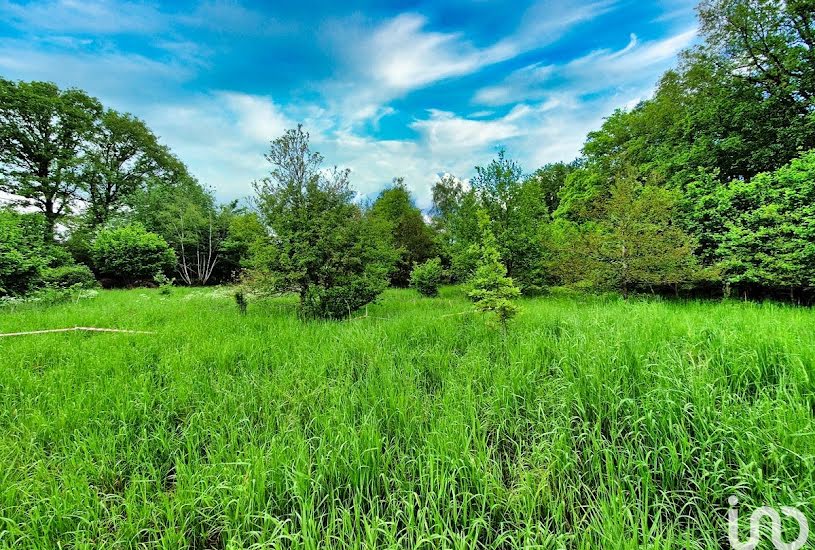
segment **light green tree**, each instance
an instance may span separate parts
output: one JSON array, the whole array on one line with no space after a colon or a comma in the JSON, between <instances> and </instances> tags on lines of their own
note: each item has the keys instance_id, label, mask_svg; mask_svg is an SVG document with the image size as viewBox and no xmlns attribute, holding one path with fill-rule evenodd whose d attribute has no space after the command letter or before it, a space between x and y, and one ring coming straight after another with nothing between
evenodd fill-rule
<instances>
[{"instance_id":1,"label":"light green tree","mask_svg":"<svg viewBox=\"0 0 815 550\"><path fill-rule=\"evenodd\" d=\"M645 185L630 177L622 177L615 182L598 228L600 233L597 257L600 268L596 274L600 285L618 290L627 298L631 290L663 286L672 288L678 292L680 285L692 282L699 272L698 260L693 256L694 242L678 224L676 216L676 194L659 187Z\"/></svg>"},{"instance_id":2,"label":"light green tree","mask_svg":"<svg viewBox=\"0 0 815 550\"><path fill-rule=\"evenodd\" d=\"M507 276L507 269L501 262L496 240L491 228L490 219L482 209L478 214L479 225L481 229L482 239L480 247L480 256L475 272L468 284L469 288L468 295L475 304L476 309L485 313L492 313L504 331L509 320L515 316L520 308L512 301L520 295L520 291L515 285L512 279Z\"/></svg>"}]
</instances>

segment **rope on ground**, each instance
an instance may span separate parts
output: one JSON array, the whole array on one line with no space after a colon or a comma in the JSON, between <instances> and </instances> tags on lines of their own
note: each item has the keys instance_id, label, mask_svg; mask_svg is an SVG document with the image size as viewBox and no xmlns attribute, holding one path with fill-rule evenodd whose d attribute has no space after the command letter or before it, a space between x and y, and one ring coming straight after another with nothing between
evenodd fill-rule
<instances>
[{"instance_id":1,"label":"rope on ground","mask_svg":"<svg viewBox=\"0 0 815 550\"><path fill-rule=\"evenodd\" d=\"M472 314L478 313L478 311L476 310L470 310L468 311L460 312L448 314L440 316L440 318L444 318L454 316Z\"/></svg>"},{"instance_id":2,"label":"rope on ground","mask_svg":"<svg viewBox=\"0 0 815 550\"><path fill-rule=\"evenodd\" d=\"M5 337L31 335L54 333L59 333L76 331L99 332L124 333L131 334L146 334L153 335L157 332L132 330L91 327L81 327L77 326L75 327L54 329L9 333L0 333L0 337Z\"/></svg>"}]
</instances>

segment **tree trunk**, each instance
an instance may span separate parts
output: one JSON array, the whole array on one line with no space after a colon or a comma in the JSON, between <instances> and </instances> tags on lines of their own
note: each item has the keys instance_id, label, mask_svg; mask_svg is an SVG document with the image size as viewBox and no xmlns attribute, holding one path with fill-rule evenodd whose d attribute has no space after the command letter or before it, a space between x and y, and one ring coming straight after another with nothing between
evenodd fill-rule
<instances>
[{"instance_id":1,"label":"tree trunk","mask_svg":"<svg viewBox=\"0 0 815 550\"><path fill-rule=\"evenodd\" d=\"M45 237L48 242L55 241L55 229L57 218L57 214L54 209L54 201L50 198L46 198L43 204L43 210L46 222L45 227Z\"/></svg>"}]
</instances>

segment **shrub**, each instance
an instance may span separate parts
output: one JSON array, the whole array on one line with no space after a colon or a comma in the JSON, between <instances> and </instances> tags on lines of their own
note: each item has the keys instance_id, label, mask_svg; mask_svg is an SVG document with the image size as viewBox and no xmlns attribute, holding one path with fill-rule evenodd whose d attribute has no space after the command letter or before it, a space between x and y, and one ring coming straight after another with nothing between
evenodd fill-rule
<instances>
[{"instance_id":1,"label":"shrub","mask_svg":"<svg viewBox=\"0 0 815 550\"><path fill-rule=\"evenodd\" d=\"M117 286L128 286L152 281L158 273L165 273L174 267L176 258L166 241L159 235L149 232L139 223L120 227L103 229L98 233L91 246L91 253L95 270L99 277Z\"/></svg>"},{"instance_id":2,"label":"shrub","mask_svg":"<svg viewBox=\"0 0 815 550\"><path fill-rule=\"evenodd\" d=\"M72 265L64 265L57 267L47 267L42 270L39 278L41 283L48 287L65 289L73 287L85 288L87 289L99 286L92 272L87 266L80 264L74 264Z\"/></svg>"},{"instance_id":3,"label":"shrub","mask_svg":"<svg viewBox=\"0 0 815 550\"><path fill-rule=\"evenodd\" d=\"M175 282L175 278L169 278L165 273L161 272L155 275L153 281L158 285L159 289L159 293L162 295L170 295L172 291L173 286Z\"/></svg>"},{"instance_id":4,"label":"shrub","mask_svg":"<svg viewBox=\"0 0 815 550\"><path fill-rule=\"evenodd\" d=\"M440 258L435 258L426 261L421 264L416 264L411 272L410 281L411 286L424 296L431 297L438 296L439 292L438 288L444 275Z\"/></svg>"},{"instance_id":5,"label":"shrub","mask_svg":"<svg viewBox=\"0 0 815 550\"><path fill-rule=\"evenodd\" d=\"M31 214L21 214L7 210L0 212L0 295L20 296L28 293L34 289L38 281L41 270L49 263L44 240L45 230L44 219Z\"/></svg>"},{"instance_id":6,"label":"shrub","mask_svg":"<svg viewBox=\"0 0 815 550\"><path fill-rule=\"evenodd\" d=\"M344 280L330 286L317 285L309 287L301 303L301 313L305 318L339 319L348 317L354 312L372 301L383 291L387 284L387 279L381 275L387 273L384 271L373 278L355 274L343 278Z\"/></svg>"}]
</instances>

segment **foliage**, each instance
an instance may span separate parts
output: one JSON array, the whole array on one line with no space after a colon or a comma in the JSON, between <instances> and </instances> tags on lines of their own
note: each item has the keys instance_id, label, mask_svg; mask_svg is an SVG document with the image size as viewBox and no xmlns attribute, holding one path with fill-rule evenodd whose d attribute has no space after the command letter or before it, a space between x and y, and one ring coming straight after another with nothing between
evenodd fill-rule
<instances>
[{"instance_id":1,"label":"foliage","mask_svg":"<svg viewBox=\"0 0 815 550\"><path fill-rule=\"evenodd\" d=\"M575 289L592 290L598 290L597 275L602 268L598 254L601 244L602 235L595 223L580 224L575 222L563 219L556 219L541 232L541 240L544 247L548 250L547 267L559 284Z\"/></svg>"},{"instance_id":2,"label":"foliage","mask_svg":"<svg viewBox=\"0 0 815 550\"><path fill-rule=\"evenodd\" d=\"M507 276L507 269L501 262L497 247L496 239L491 230L489 216L483 211L479 211L479 223L482 233L479 263L472 277L468 282L468 295L479 311L494 314L501 326L505 329L508 321L518 313L518 307L511 301L520 295L520 291L514 284L512 279Z\"/></svg>"},{"instance_id":3,"label":"foliage","mask_svg":"<svg viewBox=\"0 0 815 550\"><path fill-rule=\"evenodd\" d=\"M599 278L600 285L622 291L624 298L634 288L650 288L661 285L669 286L678 291L679 286L693 281L699 270L698 262L693 255L693 242L678 224L675 215L676 194L659 187L646 186L630 178L620 178L612 189L610 198L604 207L604 215L599 224L599 247L597 251L599 268L594 275Z\"/></svg>"},{"instance_id":4,"label":"foliage","mask_svg":"<svg viewBox=\"0 0 815 550\"><path fill-rule=\"evenodd\" d=\"M491 230L496 237L499 254L511 277L516 280L524 294L539 292L551 282L550 274L546 270L546 252L541 243L540 234L550 218L550 210L557 201L553 196L559 188L561 180L570 169L563 165L551 165L543 168L531 176L525 178L519 164L510 159L502 149L488 166L476 167L476 176L471 180L471 189L465 189L461 181L447 175L433 185L434 206L432 210L434 223L444 244L443 249L450 258L450 270L455 281L466 280L475 270L480 252L481 229L478 224L478 209L484 209L491 220Z\"/></svg>"},{"instance_id":5,"label":"foliage","mask_svg":"<svg viewBox=\"0 0 815 550\"><path fill-rule=\"evenodd\" d=\"M212 193L192 178L184 178L174 183L155 181L142 191L136 193L132 199L133 209L131 218L160 235L172 246L178 261L174 269L180 281L188 285L232 282L249 259L251 245L258 240L266 237L266 233L256 214L238 206L237 201L217 206Z\"/></svg>"},{"instance_id":6,"label":"foliage","mask_svg":"<svg viewBox=\"0 0 815 550\"><path fill-rule=\"evenodd\" d=\"M84 204L84 222L91 231L107 222L111 217L129 207L134 193L147 187L154 181L172 183L188 177L185 166L164 147L142 121L130 115L103 108L98 100L77 89L60 90L55 84L43 82L16 82L0 79L0 190L19 197L18 203L35 207L43 213L47 221L46 229L52 236L56 223L65 221L79 200Z\"/></svg>"},{"instance_id":7,"label":"foliage","mask_svg":"<svg viewBox=\"0 0 815 550\"><path fill-rule=\"evenodd\" d=\"M9 210L0 210L0 296L5 295L17 296L26 294L34 289L39 282L41 271L47 267L48 261L44 239L45 233L45 220L31 215L22 215Z\"/></svg>"},{"instance_id":8,"label":"foliage","mask_svg":"<svg viewBox=\"0 0 815 550\"><path fill-rule=\"evenodd\" d=\"M442 264L447 267L454 283L465 281L474 271L478 253L476 244L480 238L477 218L478 200L473 189L465 189L462 181L447 173L432 186L433 206L431 210L433 226L436 232L438 247L442 255Z\"/></svg>"},{"instance_id":9,"label":"foliage","mask_svg":"<svg viewBox=\"0 0 815 550\"><path fill-rule=\"evenodd\" d=\"M83 183L79 175L80 160L79 155L83 143L92 131L94 121L101 111L101 104L80 90L72 89L61 91L54 84L41 82L13 82L0 78L0 190L23 198L25 203L31 204L45 214L47 232L52 232L56 222L70 210L71 202L77 198Z\"/></svg>"},{"instance_id":10,"label":"foliage","mask_svg":"<svg viewBox=\"0 0 815 550\"><path fill-rule=\"evenodd\" d=\"M387 285L387 277L395 260L392 246L382 240L374 223L368 220L351 200L353 196L348 180L348 172L335 169L327 173L321 170L322 156L310 150L308 133L300 125L272 142L270 152L265 156L272 166L271 176L255 184L259 212L271 235L268 244L256 260L256 266L274 292L296 292L299 297L301 314L306 317L343 318L372 301Z\"/></svg>"},{"instance_id":11,"label":"foliage","mask_svg":"<svg viewBox=\"0 0 815 550\"><path fill-rule=\"evenodd\" d=\"M421 294L428 297L436 297L439 293L439 286L443 280L444 272L440 258L434 258L419 264L415 264L410 277L410 286L414 288Z\"/></svg>"},{"instance_id":12,"label":"foliage","mask_svg":"<svg viewBox=\"0 0 815 550\"><path fill-rule=\"evenodd\" d=\"M425 222L421 212L415 205L409 191L401 178L395 178L393 186L382 191L372 205L368 214L372 218L383 223L390 229L392 246L394 246L399 256L390 277L392 286L404 287L408 286L411 276L411 270L414 264L421 263L435 255L435 244L432 232Z\"/></svg>"},{"instance_id":13,"label":"foliage","mask_svg":"<svg viewBox=\"0 0 815 550\"><path fill-rule=\"evenodd\" d=\"M766 0L702 0L698 9L702 31L707 48L733 68L733 76L759 88L770 97L778 98L788 108L796 111L805 118L811 113L812 103L815 98L815 22L811 0L792 0L785 2Z\"/></svg>"},{"instance_id":14,"label":"foliage","mask_svg":"<svg viewBox=\"0 0 815 550\"><path fill-rule=\"evenodd\" d=\"M55 267L46 267L39 273L39 280L43 285L53 288L65 289L72 288L90 289L98 287L98 283L92 271L86 266L82 264L71 264Z\"/></svg>"},{"instance_id":15,"label":"foliage","mask_svg":"<svg viewBox=\"0 0 815 550\"><path fill-rule=\"evenodd\" d=\"M576 163L567 164L562 162L548 164L538 169L528 177L529 184L536 186L536 194L546 207L547 211L551 215L558 209L560 202L560 193L564 186L568 177L577 167Z\"/></svg>"},{"instance_id":16,"label":"foliage","mask_svg":"<svg viewBox=\"0 0 815 550\"><path fill-rule=\"evenodd\" d=\"M491 221L491 231L495 235L497 248L509 275L518 285L523 293L530 294L543 290L548 283L548 275L545 271L545 253L540 238L541 227L549 221L549 202L551 189L546 188L549 179L539 172L536 176L525 178L519 164L511 159L501 150L493 161L485 167L476 167L476 174L471 183L481 206Z\"/></svg>"},{"instance_id":17,"label":"foliage","mask_svg":"<svg viewBox=\"0 0 815 550\"><path fill-rule=\"evenodd\" d=\"M247 312L247 306L246 293L242 290L244 289L240 289L234 293L235 302L241 315L245 315Z\"/></svg>"},{"instance_id":18,"label":"foliage","mask_svg":"<svg viewBox=\"0 0 815 550\"><path fill-rule=\"evenodd\" d=\"M82 178L86 187L87 213L91 227L103 226L121 206L131 206L131 200L136 192L162 181L175 182L186 175L186 168L169 151L166 147L159 144L157 138L142 121L128 114L123 114L109 109L102 113L86 146L82 161Z\"/></svg>"},{"instance_id":19,"label":"foliage","mask_svg":"<svg viewBox=\"0 0 815 550\"><path fill-rule=\"evenodd\" d=\"M262 243L268 238L268 234L257 213L239 207L234 203L219 209L219 220L227 226L226 232L219 245L219 262L215 267L213 274L214 280L218 282L231 282L238 281L244 268L251 266L251 259L252 251L258 243Z\"/></svg>"},{"instance_id":20,"label":"foliage","mask_svg":"<svg viewBox=\"0 0 815 550\"><path fill-rule=\"evenodd\" d=\"M159 289L159 293L165 296L171 294L175 279L168 277L165 273L161 272L154 275L153 281L157 284Z\"/></svg>"},{"instance_id":21,"label":"foliage","mask_svg":"<svg viewBox=\"0 0 815 550\"><path fill-rule=\"evenodd\" d=\"M810 152L774 172L761 174L746 182L733 180L722 193L725 211L729 214L727 231L722 238L718 256L725 267L727 282L746 293L756 288L787 289L794 300L794 289L809 289L815 279L815 152Z\"/></svg>"},{"instance_id":22,"label":"foliage","mask_svg":"<svg viewBox=\"0 0 815 550\"><path fill-rule=\"evenodd\" d=\"M42 215L33 213L23 214L9 210L0 210L0 295L24 297L40 291L40 299L44 290L92 289L98 285L91 271L84 265L74 263L69 253L51 241L46 230L47 222Z\"/></svg>"},{"instance_id":23,"label":"foliage","mask_svg":"<svg viewBox=\"0 0 815 550\"><path fill-rule=\"evenodd\" d=\"M173 268L176 262L175 254L162 237L145 229L141 224L132 224L119 227L105 228L99 231L91 246L91 253L96 273L102 281L113 286L128 286L142 284L153 281L155 276L160 273L165 274Z\"/></svg>"}]
</instances>

